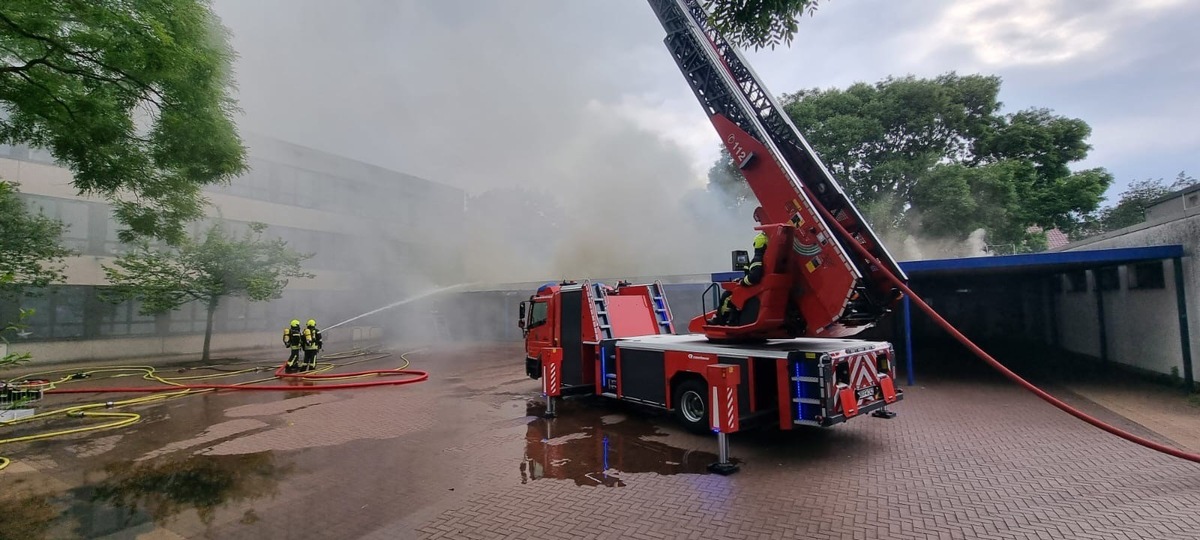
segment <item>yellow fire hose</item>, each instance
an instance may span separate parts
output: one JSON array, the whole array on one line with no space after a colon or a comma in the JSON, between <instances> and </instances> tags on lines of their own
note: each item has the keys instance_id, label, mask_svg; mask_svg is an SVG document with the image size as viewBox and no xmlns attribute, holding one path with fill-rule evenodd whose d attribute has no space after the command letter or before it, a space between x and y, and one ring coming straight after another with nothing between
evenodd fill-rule
<instances>
[{"instance_id":1,"label":"yellow fire hose","mask_svg":"<svg viewBox=\"0 0 1200 540\"><path fill-rule=\"evenodd\" d=\"M0 428L63 415L70 417L113 418L119 419L105 423L5 439L0 439L0 444L27 442L60 436L125 427L140 421L141 415L129 412L97 412L90 409L123 407L216 391L215 389L196 389L187 388L178 391L159 393L118 401L95 403L62 408L8 421L0 421ZM190 381L222 378L277 368L276 365L249 368L217 374L171 377L158 376L155 368L150 366L107 366L81 372L70 370L61 370L37 372L25 375L23 379L65 373L69 374L46 385L45 390L54 389L59 385L100 373L118 373L104 378L116 378L142 373L142 379L177 387L186 385L177 381ZM341 363L323 363L310 373L318 374L337 368L388 357L390 353L376 354L367 358ZM323 359L340 359L369 355L369 348L325 355ZM399 355L404 364L391 370L398 371L406 369L411 363L407 356L417 351L411 351ZM276 379L272 376L233 384L235 386L251 385ZM326 377L321 380L340 380L374 376L370 374L354 374L343 377ZM0 456L0 470L4 469L11 463L11 459Z\"/></svg>"}]
</instances>

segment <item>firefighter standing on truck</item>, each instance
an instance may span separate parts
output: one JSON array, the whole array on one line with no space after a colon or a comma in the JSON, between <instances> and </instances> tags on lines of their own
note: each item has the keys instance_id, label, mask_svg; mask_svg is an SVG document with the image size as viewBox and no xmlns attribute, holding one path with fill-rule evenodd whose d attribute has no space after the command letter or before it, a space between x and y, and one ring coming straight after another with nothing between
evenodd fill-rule
<instances>
[{"instance_id":1,"label":"firefighter standing on truck","mask_svg":"<svg viewBox=\"0 0 1200 540\"><path fill-rule=\"evenodd\" d=\"M323 348L322 337L315 320L309 319L303 333L304 363L303 371L307 371L315 369L317 353Z\"/></svg>"},{"instance_id":2,"label":"firefighter standing on truck","mask_svg":"<svg viewBox=\"0 0 1200 540\"><path fill-rule=\"evenodd\" d=\"M763 259L768 241L767 235L760 230L753 241L754 255L744 272L744 276L738 281L738 285L747 287L752 286L760 282L763 276ZM729 289L722 294L716 316L710 323L716 325L729 325L736 316L737 310L732 303L732 293Z\"/></svg>"},{"instance_id":3,"label":"firefighter standing on truck","mask_svg":"<svg viewBox=\"0 0 1200 540\"><path fill-rule=\"evenodd\" d=\"M299 320L292 320L289 327L284 329L283 338L283 342L286 348L290 348L291 351L286 364L285 373L293 373L299 369L300 356L300 352L302 344L302 331Z\"/></svg>"}]
</instances>

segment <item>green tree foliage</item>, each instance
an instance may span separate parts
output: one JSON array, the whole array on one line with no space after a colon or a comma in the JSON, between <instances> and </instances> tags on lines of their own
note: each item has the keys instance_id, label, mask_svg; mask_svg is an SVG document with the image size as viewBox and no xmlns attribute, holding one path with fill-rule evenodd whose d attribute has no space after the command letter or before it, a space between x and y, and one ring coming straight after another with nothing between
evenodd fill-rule
<instances>
[{"instance_id":1,"label":"green tree foliage","mask_svg":"<svg viewBox=\"0 0 1200 540\"><path fill-rule=\"evenodd\" d=\"M936 236L948 239L963 239L979 227L986 229L989 243L1024 244L1028 250L1039 244L1025 232L1032 225L1072 229L1098 205L1112 178L1103 168L1072 172L1069 165L1087 156L1090 128L1084 121L1057 116L1044 109L1031 109L1003 115L998 98L1001 82L998 77L949 73L932 79L890 77L875 84L858 83L846 89L806 90L783 96L784 109L874 227ZM728 183L728 157L723 155L710 175L710 184Z\"/></svg>"},{"instance_id":2,"label":"green tree foliage","mask_svg":"<svg viewBox=\"0 0 1200 540\"><path fill-rule=\"evenodd\" d=\"M720 156L710 169L708 173L708 190L716 192L723 196L728 203L730 207L736 207L748 201L754 200L754 195L741 173L733 162L732 157L727 149L722 145L720 152Z\"/></svg>"},{"instance_id":3,"label":"green tree foliage","mask_svg":"<svg viewBox=\"0 0 1200 540\"><path fill-rule=\"evenodd\" d=\"M0 180L0 238L0 297L10 298L21 292L29 293L64 279L64 258L74 253L70 250L61 246L60 241L66 226L60 221L29 212L19 197L16 185Z\"/></svg>"},{"instance_id":4,"label":"green tree foliage","mask_svg":"<svg viewBox=\"0 0 1200 540\"><path fill-rule=\"evenodd\" d=\"M1162 178L1134 181L1119 195L1117 204L1100 210L1093 215L1092 226L1087 232L1097 234L1136 225L1145 221L1145 210L1149 203L1170 193L1196 185L1200 182L1195 178L1189 176L1184 172L1180 172L1171 184L1166 184Z\"/></svg>"},{"instance_id":5,"label":"green tree foliage","mask_svg":"<svg viewBox=\"0 0 1200 540\"><path fill-rule=\"evenodd\" d=\"M702 4L708 13L713 26L732 44L739 47L772 48L781 43L790 44L798 28L797 19L806 13L812 14L817 10L818 0L702 0Z\"/></svg>"},{"instance_id":6,"label":"green tree foliage","mask_svg":"<svg viewBox=\"0 0 1200 540\"><path fill-rule=\"evenodd\" d=\"M214 223L202 237L181 241L178 246L164 250L153 247L145 240L117 259L114 266L103 266L108 279L114 286L106 295L110 301L118 302L132 298L141 300L143 315L168 312L194 300L204 303L207 309L207 320L202 359L208 361L214 314L221 298L229 296L244 297L251 301L263 301L279 298L291 277L311 278L315 276L302 270L301 263L313 255L294 252L283 239L263 239L264 224L254 222L240 238L232 234L220 223Z\"/></svg>"},{"instance_id":7,"label":"green tree foliage","mask_svg":"<svg viewBox=\"0 0 1200 540\"><path fill-rule=\"evenodd\" d=\"M4 0L0 14L0 142L45 148L74 175L73 184L83 194L104 196L114 204L116 215L128 228L120 232L124 242L145 234L175 242L185 237L186 222L203 217L202 186L227 181L245 170L245 152L231 116L236 105L228 93L233 53L228 46L226 34L205 0Z\"/></svg>"},{"instance_id":8,"label":"green tree foliage","mask_svg":"<svg viewBox=\"0 0 1200 540\"><path fill-rule=\"evenodd\" d=\"M18 321L14 322L7 322L0 326L0 341L7 345L10 343L5 334L18 332L26 328L24 320L34 314L34 310L30 309L19 309ZM8 352L6 347L3 355L0 355L0 369L13 366L28 361L32 358L32 354L27 352L21 353L12 353ZM0 284L9 284L12 280L12 276L0 275Z\"/></svg>"},{"instance_id":9,"label":"green tree foliage","mask_svg":"<svg viewBox=\"0 0 1200 540\"><path fill-rule=\"evenodd\" d=\"M74 253L60 245L60 239L66 227L63 223L40 214L32 214L17 196L18 192L16 185L0 180L0 268L0 301L16 301L23 295L36 294L41 288L64 279L64 258ZM0 340L9 343L4 335L23 329L23 320L33 314L33 310L20 309L18 321L0 321ZM0 357L0 368L29 360L31 356L27 353L19 354L6 354Z\"/></svg>"}]
</instances>

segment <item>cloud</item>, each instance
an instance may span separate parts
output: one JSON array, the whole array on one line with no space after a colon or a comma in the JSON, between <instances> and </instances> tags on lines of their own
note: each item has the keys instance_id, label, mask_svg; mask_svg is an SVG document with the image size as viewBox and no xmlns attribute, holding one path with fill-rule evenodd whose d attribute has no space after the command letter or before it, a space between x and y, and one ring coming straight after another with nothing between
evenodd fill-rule
<instances>
[{"instance_id":1,"label":"cloud","mask_svg":"<svg viewBox=\"0 0 1200 540\"><path fill-rule=\"evenodd\" d=\"M640 129L656 135L661 140L675 145L689 155L692 174L698 185L706 184L708 170L719 156L721 143L711 123L696 103L694 98L667 98L659 94L646 94L638 95L624 94L617 103L607 104L592 101L590 105L596 109L628 120Z\"/></svg>"},{"instance_id":2,"label":"cloud","mask_svg":"<svg viewBox=\"0 0 1200 540\"><path fill-rule=\"evenodd\" d=\"M322 0L218 0L215 7L233 33L244 126L251 130L463 188L474 198L477 222L485 225L466 254L470 280L506 281L705 272L726 266L729 251L750 241L753 223L721 210L716 200L703 196L704 176L716 155L717 137L661 42L664 34L648 5L633 3L605 5L538 0L487 4L471 0L409 1L373 0L333 3ZM531 208L552 209L539 216Z\"/></svg>"},{"instance_id":3,"label":"cloud","mask_svg":"<svg viewBox=\"0 0 1200 540\"><path fill-rule=\"evenodd\" d=\"M996 67L1030 64L1050 64L1068 61L1103 45L1108 37L1105 27L1096 25L1095 16L1086 17L1073 16L1062 13L1053 2L1042 0L975 0L955 3L947 8L928 35L925 43L937 43L939 47L966 46L983 66Z\"/></svg>"},{"instance_id":4,"label":"cloud","mask_svg":"<svg viewBox=\"0 0 1200 540\"><path fill-rule=\"evenodd\" d=\"M479 2L475 0L357 0L339 3L322 0L216 0L213 6L233 32L244 126L259 132L457 186L474 193L516 186L561 193L566 198L637 188L605 180L612 175L583 174L583 168L604 169L606 162L622 162L621 175L667 181L660 196L677 196L699 185L718 148L715 135L662 43L663 31L645 2L528 0L520 2ZM1068 2L1064 0L948 0L902 3L889 0L834 1L803 21L793 47L748 53L748 60L775 94L813 87L836 87L910 73L928 77L951 70L1002 75L1005 81L1001 97L1010 110L1036 106L1087 120L1095 130L1092 166L1107 166L1121 178L1172 175L1180 169L1200 169L1182 148L1198 148L1190 125L1200 114L1183 99L1200 80L1195 53L1200 41L1192 23L1200 8L1182 0ZM621 136L642 144L633 155Z\"/></svg>"}]
</instances>

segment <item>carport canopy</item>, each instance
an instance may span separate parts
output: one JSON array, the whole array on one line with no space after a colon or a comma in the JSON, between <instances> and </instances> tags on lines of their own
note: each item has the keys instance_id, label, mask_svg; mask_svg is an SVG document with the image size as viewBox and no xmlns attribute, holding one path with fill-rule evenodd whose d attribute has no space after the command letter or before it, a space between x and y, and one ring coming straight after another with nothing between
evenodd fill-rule
<instances>
[{"instance_id":1,"label":"carport canopy","mask_svg":"<svg viewBox=\"0 0 1200 540\"><path fill-rule=\"evenodd\" d=\"M1192 388L1194 383L1187 318L1187 308L1182 269L1183 245L1159 245L1137 247L1068 251L1060 251L1012 255L905 261L899 263L902 270L908 275L909 281L933 278L978 278L988 276L1025 276L1036 277L1158 261L1171 260L1173 264L1184 378L1188 388ZM902 303L903 327L907 384L914 385L911 313L910 301L906 295ZM1101 353L1105 357L1106 342L1103 306L1097 290ZM714 282L725 282L740 278L743 272L720 272L711 275Z\"/></svg>"}]
</instances>

